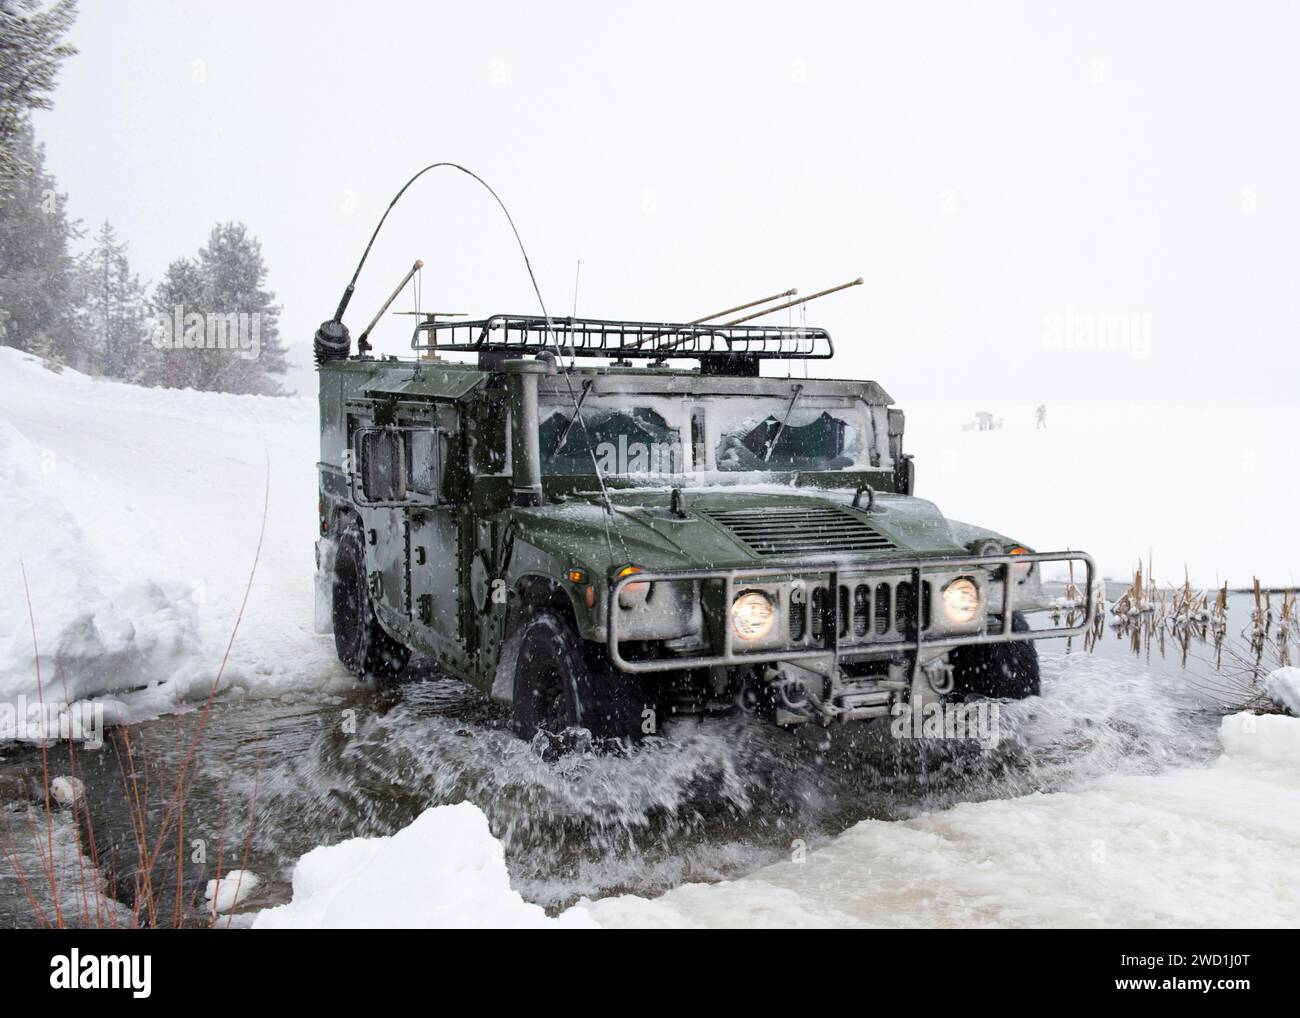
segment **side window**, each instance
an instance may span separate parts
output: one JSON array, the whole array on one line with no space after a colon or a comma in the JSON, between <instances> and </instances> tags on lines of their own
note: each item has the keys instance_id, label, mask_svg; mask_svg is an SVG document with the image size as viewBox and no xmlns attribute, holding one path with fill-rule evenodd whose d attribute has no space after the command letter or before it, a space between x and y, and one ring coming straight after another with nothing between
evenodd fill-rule
<instances>
[{"instance_id":1,"label":"side window","mask_svg":"<svg viewBox=\"0 0 1300 1018\"><path fill-rule=\"evenodd\" d=\"M359 433L359 463L363 492L366 500L372 502L402 501L406 496L406 466L405 445L401 432L385 429L367 429Z\"/></svg>"},{"instance_id":2,"label":"side window","mask_svg":"<svg viewBox=\"0 0 1300 1018\"><path fill-rule=\"evenodd\" d=\"M410 490L416 493L437 498L441 493L442 467L445 458L444 453L445 436L442 432L431 429L413 429L406 432L406 483Z\"/></svg>"},{"instance_id":3,"label":"side window","mask_svg":"<svg viewBox=\"0 0 1300 1018\"><path fill-rule=\"evenodd\" d=\"M693 470L700 471L705 470L707 462L707 449L705 419L705 411L703 407L694 407L691 411L690 425L691 429L692 458Z\"/></svg>"}]
</instances>

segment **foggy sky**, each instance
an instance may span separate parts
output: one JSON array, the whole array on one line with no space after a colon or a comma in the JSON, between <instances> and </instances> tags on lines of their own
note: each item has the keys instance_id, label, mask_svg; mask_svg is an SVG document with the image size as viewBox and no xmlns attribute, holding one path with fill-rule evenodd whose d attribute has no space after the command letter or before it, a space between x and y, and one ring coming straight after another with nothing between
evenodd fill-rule
<instances>
[{"instance_id":1,"label":"foggy sky","mask_svg":"<svg viewBox=\"0 0 1300 1018\"><path fill-rule=\"evenodd\" d=\"M51 169L87 228L111 219L142 276L155 281L171 258L194 253L216 220L241 219L262 240L288 343L302 345L334 307L373 224L399 185L424 163L462 161L498 189L518 222L552 314L572 312L576 263L581 260L579 315L685 320L794 285L805 294L862 275L867 284L812 305L806 321L830 328L842 355L826 373L877 378L898 400L1295 402L1300 322L1300 9L1284 3L666 4L169 3L84 1L52 110L34 119ZM422 258L424 309L481 314L537 310L508 226L488 196L462 175L436 170L408 193L379 240L347 318L355 335L415 258ZM391 318L375 335L381 352L405 351L410 319ZM1087 348L1096 325L1129 329L1105 349Z\"/></svg>"}]
</instances>

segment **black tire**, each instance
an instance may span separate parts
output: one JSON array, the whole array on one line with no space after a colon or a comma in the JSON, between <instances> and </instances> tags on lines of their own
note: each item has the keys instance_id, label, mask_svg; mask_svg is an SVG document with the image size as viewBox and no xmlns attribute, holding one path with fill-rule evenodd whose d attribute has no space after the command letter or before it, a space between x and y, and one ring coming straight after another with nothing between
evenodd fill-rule
<instances>
[{"instance_id":1,"label":"black tire","mask_svg":"<svg viewBox=\"0 0 1300 1018\"><path fill-rule=\"evenodd\" d=\"M980 696L1004 699L1021 699L1040 694L1040 671L1035 641L1026 640L986 646L969 646L957 648L950 653L949 660L954 672L954 694L965 696ZM1022 614L1013 612L1012 626L1013 632L1025 632L1029 630L1028 622Z\"/></svg>"},{"instance_id":2,"label":"black tire","mask_svg":"<svg viewBox=\"0 0 1300 1018\"><path fill-rule=\"evenodd\" d=\"M616 672L600 647L582 640L569 620L553 610L543 610L523 621L513 679L513 730L522 738L532 740L540 730L556 737L571 729L587 729L595 739L637 740L641 734L642 698L637 694L641 687L634 676Z\"/></svg>"},{"instance_id":3,"label":"black tire","mask_svg":"<svg viewBox=\"0 0 1300 1018\"><path fill-rule=\"evenodd\" d=\"M392 638L382 627L377 619L368 588L363 539L359 529L354 526L346 529L340 539L334 562L332 598L332 617L337 655L341 662L354 674L362 678L392 681L400 675L409 660L410 650Z\"/></svg>"}]
</instances>

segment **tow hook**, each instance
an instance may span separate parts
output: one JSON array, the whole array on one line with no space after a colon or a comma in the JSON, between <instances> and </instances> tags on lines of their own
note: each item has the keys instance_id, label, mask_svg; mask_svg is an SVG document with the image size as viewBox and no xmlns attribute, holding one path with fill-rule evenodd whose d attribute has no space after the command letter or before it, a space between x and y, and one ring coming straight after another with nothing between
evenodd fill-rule
<instances>
[{"instance_id":1,"label":"tow hook","mask_svg":"<svg viewBox=\"0 0 1300 1018\"><path fill-rule=\"evenodd\" d=\"M945 695L952 692L955 687L954 667L941 658L926 663L923 667L924 675L931 690L938 695Z\"/></svg>"}]
</instances>

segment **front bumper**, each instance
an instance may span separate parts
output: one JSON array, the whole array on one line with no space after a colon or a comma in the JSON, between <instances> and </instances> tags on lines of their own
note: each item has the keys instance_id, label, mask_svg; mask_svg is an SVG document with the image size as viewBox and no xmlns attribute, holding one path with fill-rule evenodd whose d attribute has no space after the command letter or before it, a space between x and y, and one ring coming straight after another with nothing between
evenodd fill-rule
<instances>
[{"instance_id":1,"label":"front bumper","mask_svg":"<svg viewBox=\"0 0 1300 1018\"><path fill-rule=\"evenodd\" d=\"M1085 553L1070 551L1008 555L973 555L821 564L786 562L746 568L640 572L614 581L607 597L607 635L609 659L626 673L802 662L821 671L838 668L839 660L910 657L913 679L925 661L955 647L1084 635L1095 613L1095 564ZM705 628L699 649L657 657L625 657L619 643L635 638L626 634L625 609L620 607L620 592L630 583L690 583L701 591L701 597L722 608ZM1039 610L1047 606L1026 599L1026 578L1016 578L1015 567L1045 563L1078 563L1085 573L1080 602L1064 614L1064 622L1044 629L1013 631L1011 615L1022 608ZM731 606L737 594L750 589L761 590L776 602L777 621L767 638L750 644L738 639L731 624ZM975 620L964 627L945 622L939 590L955 577L972 577L980 591L980 610ZM804 591L802 628L796 629L799 590Z\"/></svg>"}]
</instances>

